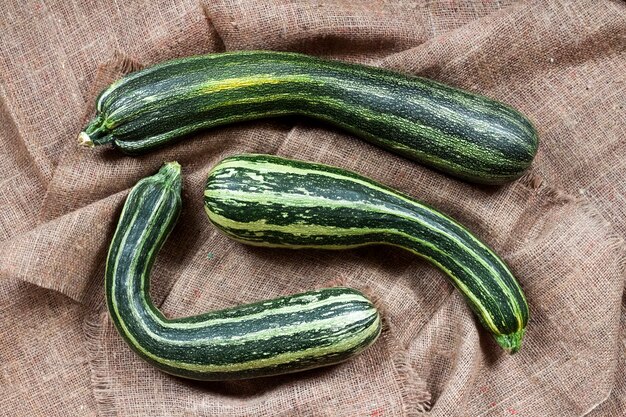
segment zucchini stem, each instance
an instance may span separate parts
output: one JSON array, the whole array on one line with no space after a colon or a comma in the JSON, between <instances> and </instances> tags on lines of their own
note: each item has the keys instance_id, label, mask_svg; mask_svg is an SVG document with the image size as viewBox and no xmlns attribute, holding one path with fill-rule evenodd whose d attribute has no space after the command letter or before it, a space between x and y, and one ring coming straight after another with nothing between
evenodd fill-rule
<instances>
[{"instance_id":1,"label":"zucchini stem","mask_svg":"<svg viewBox=\"0 0 626 417\"><path fill-rule=\"evenodd\" d=\"M79 135L78 137L78 141L81 146L92 147L112 142L114 139L113 135L109 134L110 129L106 127L106 118L99 114L91 120Z\"/></svg>"},{"instance_id":2,"label":"zucchini stem","mask_svg":"<svg viewBox=\"0 0 626 417\"><path fill-rule=\"evenodd\" d=\"M164 185L171 188L175 191L179 193L182 185L181 166L177 161L171 161L164 164L155 176L160 178L164 181Z\"/></svg>"},{"instance_id":3,"label":"zucchini stem","mask_svg":"<svg viewBox=\"0 0 626 417\"><path fill-rule=\"evenodd\" d=\"M95 146L89 135L87 133L83 131L82 133L81 131L78 137L78 141L79 145L91 148Z\"/></svg>"},{"instance_id":4,"label":"zucchini stem","mask_svg":"<svg viewBox=\"0 0 626 417\"><path fill-rule=\"evenodd\" d=\"M493 334L496 341L503 349L507 350L511 355L519 351L525 331L525 328L523 328L514 333L508 334Z\"/></svg>"}]
</instances>

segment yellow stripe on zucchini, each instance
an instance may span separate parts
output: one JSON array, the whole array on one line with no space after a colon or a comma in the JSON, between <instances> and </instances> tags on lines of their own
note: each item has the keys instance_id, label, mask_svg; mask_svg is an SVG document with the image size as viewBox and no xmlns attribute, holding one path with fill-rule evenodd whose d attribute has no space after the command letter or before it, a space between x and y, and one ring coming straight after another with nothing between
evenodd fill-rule
<instances>
[{"instance_id":1,"label":"yellow stripe on zucchini","mask_svg":"<svg viewBox=\"0 0 626 417\"><path fill-rule=\"evenodd\" d=\"M330 123L372 143L457 177L481 183L502 183L518 178L528 167L536 154L538 145L537 133L527 118L515 110L499 102L427 79L368 66L327 60L296 53L264 51L239 51L176 59L133 73L117 81L103 91L97 100L95 117L79 135L80 144L91 146L111 143L127 154L137 154L159 147L197 130L248 120L288 115L307 116Z\"/></svg>"}]
</instances>

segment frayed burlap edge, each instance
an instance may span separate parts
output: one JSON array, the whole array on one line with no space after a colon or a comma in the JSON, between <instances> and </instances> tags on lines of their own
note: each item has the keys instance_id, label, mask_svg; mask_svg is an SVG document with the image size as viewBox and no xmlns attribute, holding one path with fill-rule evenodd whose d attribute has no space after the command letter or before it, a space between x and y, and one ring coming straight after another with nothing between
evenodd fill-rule
<instances>
[{"instance_id":1,"label":"frayed burlap edge","mask_svg":"<svg viewBox=\"0 0 626 417\"><path fill-rule=\"evenodd\" d=\"M86 317L83 325L86 349L89 356L90 369L91 373L91 384L99 415L104 416L117 416L115 399L112 393L110 374L107 371L107 359L101 351L102 347L101 342L101 334L108 319L106 310L89 314Z\"/></svg>"},{"instance_id":2,"label":"frayed burlap edge","mask_svg":"<svg viewBox=\"0 0 626 417\"><path fill-rule=\"evenodd\" d=\"M431 394L428 390L427 383L420 377L412 366L407 349L400 346L397 339L393 336L393 327L387 318L387 309L382 300L369 286L361 286L348 283L348 279L344 277L339 277L324 283L323 287L334 287L338 286L355 288L360 291L370 299L381 315L383 326L380 338L384 340L391 350L391 358L396 375L395 379L401 390L401 394L404 412L407 417L419 415L428 412L431 407Z\"/></svg>"}]
</instances>

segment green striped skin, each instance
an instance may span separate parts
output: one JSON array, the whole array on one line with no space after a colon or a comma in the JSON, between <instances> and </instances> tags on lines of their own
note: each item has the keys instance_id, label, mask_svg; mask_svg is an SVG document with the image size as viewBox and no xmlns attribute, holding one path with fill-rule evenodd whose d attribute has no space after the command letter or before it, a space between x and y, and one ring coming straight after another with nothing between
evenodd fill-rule
<instances>
[{"instance_id":1,"label":"green striped skin","mask_svg":"<svg viewBox=\"0 0 626 417\"><path fill-rule=\"evenodd\" d=\"M452 282L461 292L485 328L493 334L498 344L513 353L519 349L528 319L528 306L519 284L505 263L491 250L460 224L435 209L372 180L339 168L267 155L238 155L224 159L210 171L205 188L205 208L211 222L229 236L244 243L262 246L297 248L343 249L375 244L385 244L399 246L427 259L450 277Z\"/></svg>"},{"instance_id":2,"label":"green striped skin","mask_svg":"<svg viewBox=\"0 0 626 417\"><path fill-rule=\"evenodd\" d=\"M364 295L350 288L328 288L185 318L167 319L152 303L149 294L149 273L158 252L176 221L181 205L181 187L180 166L176 163L167 163L156 175L141 180L132 190L127 199L109 250L106 266L106 297L110 315L119 333L137 354L163 371L182 377L200 380L228 380L288 373L342 362L360 352L375 341L381 331L381 321L378 311Z\"/></svg>"},{"instance_id":3,"label":"green striped skin","mask_svg":"<svg viewBox=\"0 0 626 417\"><path fill-rule=\"evenodd\" d=\"M530 122L516 110L493 100L429 80L368 66L325 60L301 54L264 51L241 51L185 58L170 61L133 73L117 81L101 93L96 102L96 116L78 137L81 144L91 146L111 142L125 153L136 154L150 150L197 130L247 120L286 115L299 115L311 117L330 123L382 147L457 177L480 183L503 183L520 177L535 156L538 145L537 134Z\"/></svg>"}]
</instances>

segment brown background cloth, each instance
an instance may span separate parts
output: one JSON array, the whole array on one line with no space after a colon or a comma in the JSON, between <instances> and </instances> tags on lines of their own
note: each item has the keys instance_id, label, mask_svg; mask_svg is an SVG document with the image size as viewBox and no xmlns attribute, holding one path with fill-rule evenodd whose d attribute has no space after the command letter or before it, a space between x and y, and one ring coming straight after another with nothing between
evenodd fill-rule
<instances>
[{"instance_id":1,"label":"brown background cloth","mask_svg":"<svg viewBox=\"0 0 626 417\"><path fill-rule=\"evenodd\" d=\"M140 0L127 2L8 1L0 6L0 382L0 414L15 416L204 416L225 415L298 416L561 416L618 416L626 414L626 300L623 296L626 220L626 3L614 0L546 1L347 1ZM288 50L380 66L432 78L501 100L528 114L540 133L541 147L532 168L521 180L499 188L465 184L310 120L295 118L248 123L206 131L158 152L133 158L108 148L78 149L75 137L93 111L94 95L120 75L173 57L240 49ZM103 266L105 255L124 198L132 184L174 158L182 164L184 175L183 214L159 256L152 275L153 298L167 316L184 316L341 282L368 291L384 309L385 330L381 338L362 355L342 365L282 377L223 383L197 383L171 377L143 363L118 337L103 306ZM343 252L273 250L248 247L228 240L210 225L202 209L202 187L207 171L221 158L239 152L261 152L332 164L358 171L444 210L473 230L509 263L527 294L532 316L521 352L509 357L479 325L461 298L439 271L413 256L393 248L373 247Z\"/></svg>"}]
</instances>

